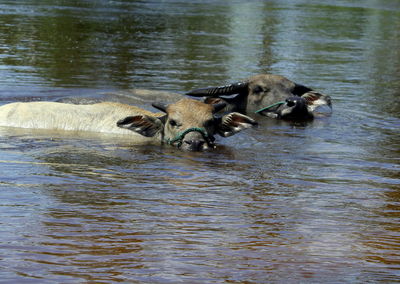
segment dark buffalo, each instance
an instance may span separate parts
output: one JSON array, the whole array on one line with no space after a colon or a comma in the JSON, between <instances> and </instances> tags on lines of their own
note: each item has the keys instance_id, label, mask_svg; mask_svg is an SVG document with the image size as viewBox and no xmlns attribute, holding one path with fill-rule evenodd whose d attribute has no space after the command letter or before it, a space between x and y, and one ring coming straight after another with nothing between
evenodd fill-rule
<instances>
[{"instance_id":1,"label":"dark buffalo","mask_svg":"<svg viewBox=\"0 0 400 284\"><path fill-rule=\"evenodd\" d=\"M320 106L327 106L331 109L331 97L315 91L308 87L293 82L283 76L267 74L253 76L246 80L228 85L217 87L210 87L198 89L186 93L186 95L198 97L205 96L206 102L212 104L224 102L227 105L223 111L235 111L243 113L258 113L267 116L277 118L295 120L306 120L314 118L315 114L315 109Z\"/></svg>"}]
</instances>

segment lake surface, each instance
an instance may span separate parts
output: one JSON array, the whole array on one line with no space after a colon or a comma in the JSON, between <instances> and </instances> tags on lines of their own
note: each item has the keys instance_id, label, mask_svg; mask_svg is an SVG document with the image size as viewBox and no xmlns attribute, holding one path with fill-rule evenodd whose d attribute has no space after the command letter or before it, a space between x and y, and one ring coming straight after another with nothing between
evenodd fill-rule
<instances>
[{"instance_id":1,"label":"lake surface","mask_svg":"<svg viewBox=\"0 0 400 284\"><path fill-rule=\"evenodd\" d=\"M0 4L0 102L96 98L130 102L133 88L181 93L196 88L230 83L260 73L279 74L333 96L333 116L317 119L306 125L295 125L257 116L260 126L225 139L221 137L214 152L186 153L168 147L138 146L104 135L54 133L0 128L0 278L3 283L372 283L400 282L400 4L397 0L267 1L91 1L77 0L54 1L2 0Z\"/></svg>"}]
</instances>

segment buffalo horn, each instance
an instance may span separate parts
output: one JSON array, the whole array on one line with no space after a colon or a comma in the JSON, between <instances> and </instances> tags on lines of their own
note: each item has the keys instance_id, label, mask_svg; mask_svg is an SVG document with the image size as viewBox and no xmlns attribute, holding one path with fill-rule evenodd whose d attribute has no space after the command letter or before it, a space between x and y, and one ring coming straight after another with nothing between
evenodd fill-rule
<instances>
[{"instance_id":1,"label":"buffalo horn","mask_svg":"<svg viewBox=\"0 0 400 284\"><path fill-rule=\"evenodd\" d=\"M213 113L217 113L226 107L227 104L223 102L219 102L221 103L214 104L213 107Z\"/></svg>"},{"instance_id":2,"label":"buffalo horn","mask_svg":"<svg viewBox=\"0 0 400 284\"><path fill-rule=\"evenodd\" d=\"M293 89L292 88L292 93L297 96L300 96L308 92L312 91L313 90L303 85L299 84L294 83L296 84L295 85Z\"/></svg>"},{"instance_id":3,"label":"buffalo horn","mask_svg":"<svg viewBox=\"0 0 400 284\"><path fill-rule=\"evenodd\" d=\"M157 109L161 111L166 113L166 110L168 105L164 103L160 102L156 102L152 103L152 106Z\"/></svg>"},{"instance_id":4,"label":"buffalo horn","mask_svg":"<svg viewBox=\"0 0 400 284\"><path fill-rule=\"evenodd\" d=\"M247 82L239 82L228 85L217 87L212 87L204 88L193 90L185 94L189 96L199 97L206 96L211 97L215 97L223 95L231 95L239 93L245 89L247 88L248 84Z\"/></svg>"}]
</instances>

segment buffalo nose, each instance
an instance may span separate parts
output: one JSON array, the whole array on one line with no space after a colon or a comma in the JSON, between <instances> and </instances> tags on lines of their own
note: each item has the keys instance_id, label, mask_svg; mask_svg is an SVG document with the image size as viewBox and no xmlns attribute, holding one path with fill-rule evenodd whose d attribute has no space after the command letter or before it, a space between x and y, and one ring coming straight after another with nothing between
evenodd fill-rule
<instances>
[{"instance_id":1,"label":"buffalo nose","mask_svg":"<svg viewBox=\"0 0 400 284\"><path fill-rule=\"evenodd\" d=\"M185 140L184 143L186 144L188 144L186 145L190 147L190 149L195 150L200 150L202 149L204 144L205 144L205 141L203 140Z\"/></svg>"},{"instance_id":2,"label":"buffalo nose","mask_svg":"<svg viewBox=\"0 0 400 284\"><path fill-rule=\"evenodd\" d=\"M294 106L296 103L294 100L286 100L287 106L290 107Z\"/></svg>"}]
</instances>

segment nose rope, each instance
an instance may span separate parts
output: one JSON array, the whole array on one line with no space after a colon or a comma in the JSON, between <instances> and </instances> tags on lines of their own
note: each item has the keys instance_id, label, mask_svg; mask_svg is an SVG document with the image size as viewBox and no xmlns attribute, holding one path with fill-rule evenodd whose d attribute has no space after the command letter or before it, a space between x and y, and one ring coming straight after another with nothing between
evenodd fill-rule
<instances>
[{"instance_id":1,"label":"nose rope","mask_svg":"<svg viewBox=\"0 0 400 284\"><path fill-rule=\"evenodd\" d=\"M178 141L177 147L179 148L182 145L184 136L189 133L192 132L199 132L207 142L209 145L211 142L211 140L208 135L205 129L204 128L196 127L192 127L180 132L172 139L169 138L165 139L165 140L168 145L172 145L176 142Z\"/></svg>"},{"instance_id":2,"label":"nose rope","mask_svg":"<svg viewBox=\"0 0 400 284\"><path fill-rule=\"evenodd\" d=\"M266 107L260 109L256 111L255 112L255 113L259 113L275 106L279 106L286 103L284 102L286 101L280 101L278 102L273 104Z\"/></svg>"}]
</instances>

